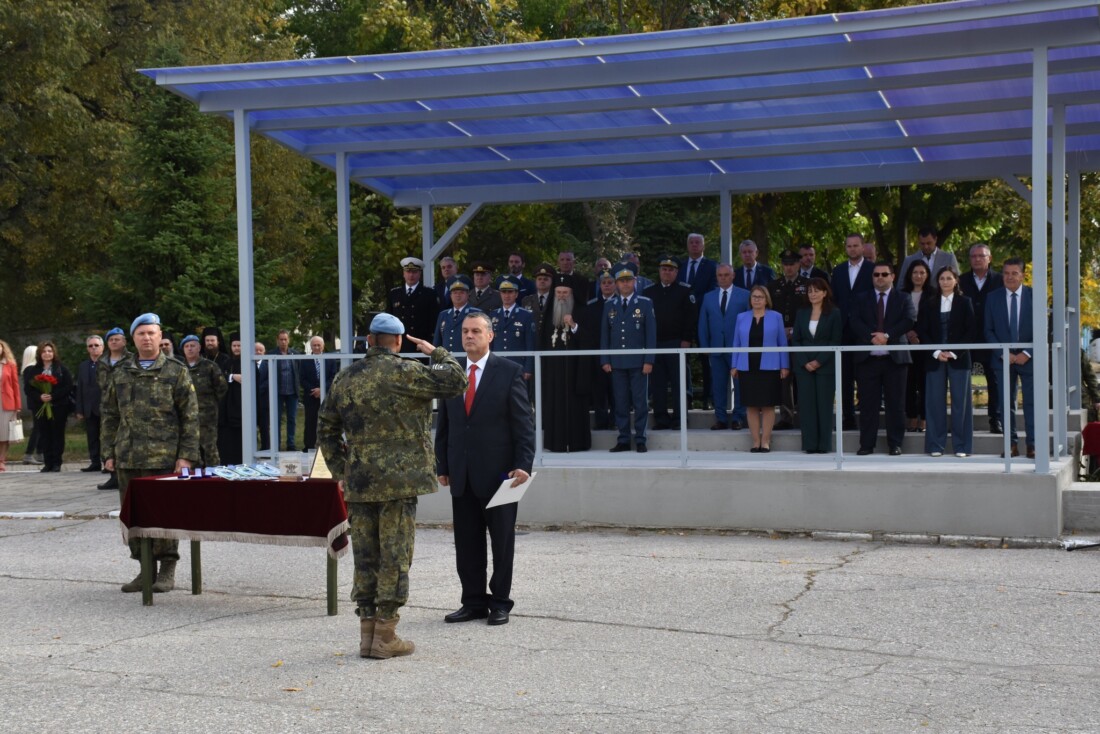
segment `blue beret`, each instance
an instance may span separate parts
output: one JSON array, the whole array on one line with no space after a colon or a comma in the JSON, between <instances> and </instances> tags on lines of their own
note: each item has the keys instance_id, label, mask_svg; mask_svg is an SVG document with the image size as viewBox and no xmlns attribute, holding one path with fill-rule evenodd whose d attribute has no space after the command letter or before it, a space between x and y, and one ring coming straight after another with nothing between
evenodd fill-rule
<instances>
[{"instance_id":1,"label":"blue beret","mask_svg":"<svg viewBox=\"0 0 1100 734\"><path fill-rule=\"evenodd\" d=\"M160 325L161 323L159 316L152 312L139 315L132 323L130 329L130 335L132 336L134 332L139 326L146 325Z\"/></svg>"},{"instance_id":2,"label":"blue beret","mask_svg":"<svg viewBox=\"0 0 1100 734\"><path fill-rule=\"evenodd\" d=\"M402 322L396 317L388 313L380 313L374 317L369 328L370 333L375 334L384 334L401 335L405 334L405 328Z\"/></svg>"},{"instance_id":3,"label":"blue beret","mask_svg":"<svg viewBox=\"0 0 1100 734\"><path fill-rule=\"evenodd\" d=\"M198 343L199 339L196 335L192 334L184 337L180 342L180 348L182 349L183 345L189 342L194 342Z\"/></svg>"},{"instance_id":4,"label":"blue beret","mask_svg":"<svg viewBox=\"0 0 1100 734\"><path fill-rule=\"evenodd\" d=\"M106 338L110 338L111 336L118 335L125 335L123 331L120 327L114 327L106 332Z\"/></svg>"}]
</instances>

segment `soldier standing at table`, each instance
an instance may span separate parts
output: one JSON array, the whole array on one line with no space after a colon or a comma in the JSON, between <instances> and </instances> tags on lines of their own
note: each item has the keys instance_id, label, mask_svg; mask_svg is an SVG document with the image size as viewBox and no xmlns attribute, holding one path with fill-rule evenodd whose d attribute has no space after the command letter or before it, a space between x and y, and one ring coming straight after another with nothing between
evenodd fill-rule
<instances>
[{"instance_id":1,"label":"soldier standing at table","mask_svg":"<svg viewBox=\"0 0 1100 734\"><path fill-rule=\"evenodd\" d=\"M355 568L352 594L360 621L360 656L380 659L412 654L415 645L396 636L399 609L406 604L414 543L417 496L436 492L435 462L431 438L431 401L461 395L468 385L464 370L444 349L409 335L409 339L421 353L431 356L430 366L413 359L398 358L406 328L390 314L378 314L370 325L367 354L338 374L319 412L318 444L334 478L341 481L348 509Z\"/></svg>"},{"instance_id":2,"label":"soldier standing at table","mask_svg":"<svg viewBox=\"0 0 1100 734\"><path fill-rule=\"evenodd\" d=\"M796 314L799 310L810 307L807 293L809 281L799 273L800 258L797 253L787 250L781 254L782 276L769 282L767 286L773 303L773 309L782 315L788 344L791 343ZM780 391L779 421L773 426L777 430L786 430L794 428L795 416L795 393L794 376L792 372L781 380Z\"/></svg>"},{"instance_id":3,"label":"soldier standing at table","mask_svg":"<svg viewBox=\"0 0 1100 734\"><path fill-rule=\"evenodd\" d=\"M222 401L228 390L228 384L222 371L218 364L202 355L203 347L197 336L192 334L181 339L180 345L198 401L200 433L200 465L204 467L218 466L221 462L217 446L218 440L219 411Z\"/></svg>"},{"instance_id":4,"label":"soldier standing at table","mask_svg":"<svg viewBox=\"0 0 1100 734\"><path fill-rule=\"evenodd\" d=\"M147 312L133 321L130 331L137 354L115 365L107 384L102 406L102 447L107 471L117 471L122 500L131 479L177 472L199 459L199 423L197 397L186 366L160 352L161 329L159 316ZM155 578L153 592L165 592L173 589L175 568L179 557L177 540L152 539ZM141 591L141 571L133 580L122 586L122 591L129 593ZM132 538L129 544L132 559L140 560L140 539Z\"/></svg>"}]
</instances>

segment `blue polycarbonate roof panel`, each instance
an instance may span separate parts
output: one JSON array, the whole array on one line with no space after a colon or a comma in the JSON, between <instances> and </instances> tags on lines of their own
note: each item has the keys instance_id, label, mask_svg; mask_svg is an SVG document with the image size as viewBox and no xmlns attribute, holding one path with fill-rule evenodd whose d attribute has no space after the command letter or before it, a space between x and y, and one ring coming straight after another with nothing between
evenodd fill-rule
<instances>
[{"instance_id":1,"label":"blue polycarbonate roof panel","mask_svg":"<svg viewBox=\"0 0 1100 734\"><path fill-rule=\"evenodd\" d=\"M355 179L398 200L454 203L477 200L510 201L569 198L573 189L590 196L653 195L686 187L745 188L739 173L763 174L785 188L892 182L893 169L928 180L993 171L999 159L1020 168L1030 152L1033 45L1050 46L1050 98L1065 106L1075 166L1100 166L1100 76L1100 0L964 0L874 11L619 36L393 54L142 71L158 83L219 115L243 108L261 133L329 168L345 150ZM542 168L524 170L526 160Z\"/></svg>"}]
</instances>

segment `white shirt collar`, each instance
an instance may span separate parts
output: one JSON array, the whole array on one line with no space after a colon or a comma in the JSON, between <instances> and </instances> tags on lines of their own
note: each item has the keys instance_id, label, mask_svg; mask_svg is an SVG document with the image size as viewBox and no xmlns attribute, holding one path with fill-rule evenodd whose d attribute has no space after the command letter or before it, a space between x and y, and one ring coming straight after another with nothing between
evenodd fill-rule
<instances>
[{"instance_id":1,"label":"white shirt collar","mask_svg":"<svg viewBox=\"0 0 1100 734\"><path fill-rule=\"evenodd\" d=\"M488 350L483 357L476 362L472 362L467 359L467 365L466 370L468 375L471 365L475 365L478 369L478 375L481 375L484 371L486 363L490 354Z\"/></svg>"}]
</instances>

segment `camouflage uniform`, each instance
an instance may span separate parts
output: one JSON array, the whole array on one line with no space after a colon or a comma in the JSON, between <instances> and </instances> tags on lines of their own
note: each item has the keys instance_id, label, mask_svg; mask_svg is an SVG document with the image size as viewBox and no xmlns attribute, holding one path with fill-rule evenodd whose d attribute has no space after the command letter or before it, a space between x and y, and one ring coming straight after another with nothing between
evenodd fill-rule
<instances>
[{"instance_id":1,"label":"camouflage uniform","mask_svg":"<svg viewBox=\"0 0 1100 734\"><path fill-rule=\"evenodd\" d=\"M432 351L430 367L416 360L400 358L387 348L371 347L363 358L339 373L326 397L318 416L318 445L334 477L344 483L355 563L352 597L361 617L397 618L397 610L408 601L408 574L413 554L417 496L437 491L431 435L431 399L444 399L462 394L468 385L463 368L441 346Z\"/></svg>"},{"instance_id":2,"label":"camouflage uniform","mask_svg":"<svg viewBox=\"0 0 1100 734\"><path fill-rule=\"evenodd\" d=\"M113 459L119 476L120 498L124 499L130 479L143 476L172 473L178 458L196 462L199 455L199 431L198 404L187 368L179 362L160 354L148 369L142 369L134 356L116 364L104 393L102 409L102 444L105 459ZM153 555L156 560L178 560L178 540L153 539ZM131 557L140 560L140 539L132 539L130 543Z\"/></svg>"},{"instance_id":3,"label":"camouflage uniform","mask_svg":"<svg viewBox=\"0 0 1100 734\"><path fill-rule=\"evenodd\" d=\"M219 405L228 390L228 384L222 371L216 363L202 356L196 364L187 368L198 400L200 435L200 466L216 466L221 463L217 447L219 412Z\"/></svg>"}]
</instances>

